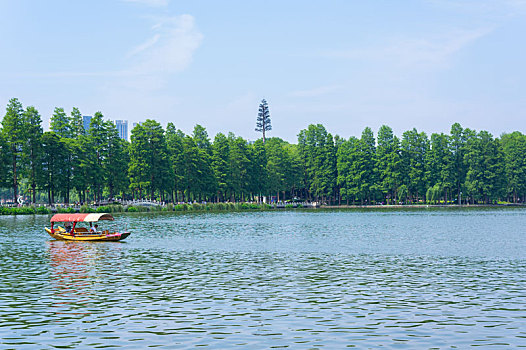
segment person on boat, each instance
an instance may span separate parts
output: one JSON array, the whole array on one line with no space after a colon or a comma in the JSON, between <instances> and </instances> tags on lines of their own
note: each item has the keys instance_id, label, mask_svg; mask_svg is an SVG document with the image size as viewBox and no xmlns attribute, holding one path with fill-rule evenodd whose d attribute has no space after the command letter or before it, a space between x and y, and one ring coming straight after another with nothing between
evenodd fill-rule
<instances>
[{"instance_id":1,"label":"person on boat","mask_svg":"<svg viewBox=\"0 0 526 350\"><path fill-rule=\"evenodd\" d=\"M97 233L97 231L98 225L96 224L90 228L90 232L93 233Z\"/></svg>"},{"instance_id":2,"label":"person on boat","mask_svg":"<svg viewBox=\"0 0 526 350\"><path fill-rule=\"evenodd\" d=\"M66 222L68 223L65 223L65 228L67 233L71 233L72 229L71 223L70 222Z\"/></svg>"}]
</instances>

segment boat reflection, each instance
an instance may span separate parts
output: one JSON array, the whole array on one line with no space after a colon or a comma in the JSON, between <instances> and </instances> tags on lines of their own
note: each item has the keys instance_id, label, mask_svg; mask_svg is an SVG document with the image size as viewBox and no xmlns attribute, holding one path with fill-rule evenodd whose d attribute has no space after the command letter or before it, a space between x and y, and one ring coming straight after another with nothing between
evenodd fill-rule
<instances>
[{"instance_id":1,"label":"boat reflection","mask_svg":"<svg viewBox=\"0 0 526 350\"><path fill-rule=\"evenodd\" d=\"M89 314L74 312L78 309L85 310L87 305L92 302L96 297L97 263L103 257L104 253L99 244L86 244L86 242L66 241L51 240L47 242L48 248L50 268L50 281L53 298L52 305L59 308L56 312L61 314L65 313L70 314Z\"/></svg>"}]
</instances>

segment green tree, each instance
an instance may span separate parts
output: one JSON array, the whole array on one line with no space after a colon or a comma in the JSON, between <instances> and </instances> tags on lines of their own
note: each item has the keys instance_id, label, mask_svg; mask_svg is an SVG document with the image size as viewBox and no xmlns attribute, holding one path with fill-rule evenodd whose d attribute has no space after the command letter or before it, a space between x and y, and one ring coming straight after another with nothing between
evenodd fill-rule
<instances>
[{"instance_id":1,"label":"green tree","mask_svg":"<svg viewBox=\"0 0 526 350\"><path fill-rule=\"evenodd\" d=\"M86 135L86 130L84 129L83 118L81 113L78 108L74 107L73 107L69 120L71 135L72 139L80 136L81 135Z\"/></svg>"},{"instance_id":2,"label":"green tree","mask_svg":"<svg viewBox=\"0 0 526 350\"><path fill-rule=\"evenodd\" d=\"M192 136L194 138L196 145L199 149L205 150L207 152L211 152L211 145L210 140L208 134L206 130L202 125L196 124L193 131Z\"/></svg>"},{"instance_id":3,"label":"green tree","mask_svg":"<svg viewBox=\"0 0 526 350\"><path fill-rule=\"evenodd\" d=\"M41 124L42 123L41 118L37 110L32 106L26 108L26 110L23 115L27 137L23 145L22 163L24 164L24 175L28 180L31 187L32 197L32 203L36 204L36 195L37 187L41 182L43 174L42 167L42 158L43 154L42 145L42 140L43 130Z\"/></svg>"},{"instance_id":4,"label":"green tree","mask_svg":"<svg viewBox=\"0 0 526 350\"><path fill-rule=\"evenodd\" d=\"M266 169L268 176L268 189L272 194L276 194L277 201L280 201L280 192L284 192L288 189L290 185L287 180L289 170L292 168L292 163L286 148L287 143L280 138L272 137L274 138L269 138L265 144L266 155L267 159L267 165ZM284 199L285 195L281 198Z\"/></svg>"},{"instance_id":5,"label":"green tree","mask_svg":"<svg viewBox=\"0 0 526 350\"><path fill-rule=\"evenodd\" d=\"M63 108L56 107L52 116L50 120L50 127L51 131L55 132L58 136L63 137L70 137L71 131L70 121L65 112Z\"/></svg>"},{"instance_id":6,"label":"green tree","mask_svg":"<svg viewBox=\"0 0 526 350\"><path fill-rule=\"evenodd\" d=\"M414 127L412 130L404 132L401 144L401 152L403 168L403 183L407 186L410 197L413 201L421 196L425 198L427 190L425 174L426 155L429 149L429 141L426 134L423 132L419 133Z\"/></svg>"},{"instance_id":7,"label":"green tree","mask_svg":"<svg viewBox=\"0 0 526 350\"><path fill-rule=\"evenodd\" d=\"M128 149L128 142L120 138L114 124L110 121L106 121L105 125L107 137L107 147L106 156L103 162L103 166L105 170L105 174L107 175L106 184L108 188L110 198L114 198L116 193L124 192L129 186L128 178L121 175L126 173L128 169L129 156Z\"/></svg>"},{"instance_id":8,"label":"green tree","mask_svg":"<svg viewBox=\"0 0 526 350\"><path fill-rule=\"evenodd\" d=\"M244 200L246 195L249 193L249 184L250 180L248 174L251 161L248 148L247 141L240 137L235 137L234 133L230 133L228 137L229 143L229 162L228 167L229 171L227 179L231 200L239 199Z\"/></svg>"},{"instance_id":9,"label":"green tree","mask_svg":"<svg viewBox=\"0 0 526 350\"><path fill-rule=\"evenodd\" d=\"M302 179L301 158L298 145L286 143L285 142L284 147L287 153L288 163L289 161L290 165L286 170L285 174L286 178L285 184L287 189L289 189L291 197L292 198L296 196L299 189L302 188ZM333 184L336 184L336 180L334 177ZM265 180L261 179L263 180L258 180L258 183ZM336 157L334 154L334 162ZM265 172L263 175L266 176Z\"/></svg>"},{"instance_id":10,"label":"green tree","mask_svg":"<svg viewBox=\"0 0 526 350\"><path fill-rule=\"evenodd\" d=\"M461 204L461 196L464 186L468 169L465 163L465 154L468 141L475 136L475 132L467 128L464 130L458 122L452 125L450 133L450 149L452 156L452 163L451 167L453 180L455 189L455 196L458 197L458 204Z\"/></svg>"},{"instance_id":11,"label":"green tree","mask_svg":"<svg viewBox=\"0 0 526 350\"><path fill-rule=\"evenodd\" d=\"M368 204L372 203L372 198L377 187L376 184L376 150L374 134L370 128L366 127L363 131L359 144L359 153L358 164L355 165L359 167L357 174L358 178L355 180L359 187L359 193L362 200L366 198L368 199Z\"/></svg>"},{"instance_id":12,"label":"green tree","mask_svg":"<svg viewBox=\"0 0 526 350\"><path fill-rule=\"evenodd\" d=\"M222 133L218 133L215 137L212 147L212 167L215 177L217 181L217 200L225 200L228 187L228 177L229 171L228 167L229 163L229 159L228 159L230 151L229 152L230 147L228 138Z\"/></svg>"},{"instance_id":13,"label":"green tree","mask_svg":"<svg viewBox=\"0 0 526 350\"><path fill-rule=\"evenodd\" d=\"M102 200L102 191L106 181L107 176L103 164L107 155L108 140L108 128L103 118L104 118L101 112L96 112L91 119L87 140L89 144L88 148L92 153L92 158L88 165L87 174L89 178L90 186L94 195L95 200L99 201Z\"/></svg>"},{"instance_id":14,"label":"green tree","mask_svg":"<svg viewBox=\"0 0 526 350\"><path fill-rule=\"evenodd\" d=\"M6 108L6 113L2 122L4 138L10 157L10 167L9 172L12 180L11 185L13 189L13 201L17 202L18 194L20 172L19 169L23 147L27 137L27 132L23 114L23 108L18 99L14 98L9 101L9 102Z\"/></svg>"},{"instance_id":15,"label":"green tree","mask_svg":"<svg viewBox=\"0 0 526 350\"><path fill-rule=\"evenodd\" d=\"M48 201L49 205L53 205L55 202L55 194L59 191L63 184L63 175L62 170L66 164L65 163L66 155L65 144L55 132L50 131L48 132L44 132L42 136L43 160L42 164L43 168L43 187L47 190L48 196Z\"/></svg>"},{"instance_id":16,"label":"green tree","mask_svg":"<svg viewBox=\"0 0 526 350\"><path fill-rule=\"evenodd\" d=\"M514 204L518 202L519 195L523 197L523 202L526 197L526 135L516 131L509 134L503 134L501 137L501 143L504 154L505 168L505 172L507 180L507 193L512 196Z\"/></svg>"},{"instance_id":17,"label":"green tree","mask_svg":"<svg viewBox=\"0 0 526 350\"><path fill-rule=\"evenodd\" d=\"M169 158L172 169L171 173L173 177L172 201L178 201L178 193L182 193L184 191L183 180L185 165L183 161L183 142L186 135L181 130L177 129L173 123L168 123L166 131L166 140Z\"/></svg>"},{"instance_id":18,"label":"green tree","mask_svg":"<svg viewBox=\"0 0 526 350\"><path fill-rule=\"evenodd\" d=\"M89 186L91 179L93 176L91 173L94 168L94 152L87 135L80 135L75 138L68 140L68 144L70 160L71 174L71 187L77 191L80 200L83 204L87 199L87 193L89 190Z\"/></svg>"},{"instance_id":19,"label":"green tree","mask_svg":"<svg viewBox=\"0 0 526 350\"><path fill-rule=\"evenodd\" d=\"M8 187L10 183L9 170L9 164L11 156L10 155L10 149L7 144L5 135L2 129L0 129L0 188L4 187Z\"/></svg>"},{"instance_id":20,"label":"green tree","mask_svg":"<svg viewBox=\"0 0 526 350\"><path fill-rule=\"evenodd\" d=\"M465 162L468 167L465 184L467 192L473 201L482 201L486 204L496 200L505 193L505 177L503 162L504 157L498 140L494 140L491 134L486 131L481 131L474 138L470 138L467 144L465 156Z\"/></svg>"},{"instance_id":21,"label":"green tree","mask_svg":"<svg viewBox=\"0 0 526 350\"><path fill-rule=\"evenodd\" d=\"M339 187L341 199L345 199L348 205L350 200L355 201L359 191L359 184L355 182L356 178L356 165L360 161L358 160L360 145L360 140L355 137L350 137L349 139L342 142L338 148L337 155L337 183Z\"/></svg>"},{"instance_id":22,"label":"green tree","mask_svg":"<svg viewBox=\"0 0 526 350\"><path fill-rule=\"evenodd\" d=\"M433 195L433 199L428 198L428 200L439 200L443 192L445 201L447 203L449 194L454 190L454 180L453 155L450 148L449 141L450 140L449 135L433 133L431 136L429 153L427 151L426 160L426 180L429 188L433 188L430 193Z\"/></svg>"},{"instance_id":23,"label":"green tree","mask_svg":"<svg viewBox=\"0 0 526 350\"><path fill-rule=\"evenodd\" d=\"M130 175L130 189L139 191L140 196L142 189L146 189L149 193L151 199L155 198L155 191L159 191L162 200L162 193L171 188L171 169L168 156L168 151L163 128L159 123L153 120L147 119L144 123L138 125L132 130L130 150L129 175Z\"/></svg>"},{"instance_id":24,"label":"green tree","mask_svg":"<svg viewBox=\"0 0 526 350\"><path fill-rule=\"evenodd\" d=\"M333 138L331 134L327 132L323 125L319 124L315 125L311 125L305 130L301 130L298 136L298 142L299 152L303 169L305 187L307 188L309 200L313 195L317 201L320 199L324 200L333 193L336 177L336 156Z\"/></svg>"},{"instance_id":25,"label":"green tree","mask_svg":"<svg viewBox=\"0 0 526 350\"><path fill-rule=\"evenodd\" d=\"M217 182L215 178L212 166L212 150L209 138L205 128L199 125L195 125L192 136L198 149L198 171L201 175L194 180L197 181L198 189L196 194L200 202L204 197L205 199L215 194L217 187Z\"/></svg>"},{"instance_id":26,"label":"green tree","mask_svg":"<svg viewBox=\"0 0 526 350\"><path fill-rule=\"evenodd\" d=\"M186 135L183 140L183 144L182 163L184 164L182 180L182 186L186 195L187 200L195 199L200 189L198 180L201 175L200 170L200 153L193 137Z\"/></svg>"},{"instance_id":27,"label":"green tree","mask_svg":"<svg viewBox=\"0 0 526 350\"><path fill-rule=\"evenodd\" d=\"M260 132L262 132L263 143L267 142L266 141L266 132L272 130L270 115L270 114L267 101L263 99L260 104L259 107L256 125L255 131Z\"/></svg>"},{"instance_id":28,"label":"green tree","mask_svg":"<svg viewBox=\"0 0 526 350\"><path fill-rule=\"evenodd\" d=\"M268 179L267 164L268 162L266 149L265 144L262 139L258 139L253 143L252 148L252 167L251 174L252 172L251 181L252 185L250 186L252 191L258 196L258 201L262 200L261 196L264 194L267 194L268 188Z\"/></svg>"},{"instance_id":29,"label":"green tree","mask_svg":"<svg viewBox=\"0 0 526 350\"><path fill-rule=\"evenodd\" d=\"M390 199L391 203L397 199L397 198L404 197L406 192L406 186L400 194L399 189L402 184L402 163L400 145L399 139L394 135L391 128L383 124L378 131L377 143L377 164L376 166L378 178L378 186L380 191L383 195L386 202Z\"/></svg>"}]
</instances>

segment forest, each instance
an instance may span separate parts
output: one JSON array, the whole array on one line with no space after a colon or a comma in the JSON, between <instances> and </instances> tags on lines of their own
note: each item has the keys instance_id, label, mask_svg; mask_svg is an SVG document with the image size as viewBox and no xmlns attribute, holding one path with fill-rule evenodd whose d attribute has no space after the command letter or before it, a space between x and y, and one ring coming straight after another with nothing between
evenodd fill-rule
<instances>
[{"instance_id":1,"label":"forest","mask_svg":"<svg viewBox=\"0 0 526 350\"><path fill-rule=\"evenodd\" d=\"M360 138L332 135L322 124L310 125L299 132L296 145L275 137L260 138L252 143L232 133L217 133L212 140L203 126L196 125L191 135L187 135L170 122L165 129L157 121L149 119L132 128L130 142L119 138L115 125L98 112L92 117L89 129L84 129L81 111L75 107L68 115L63 108L56 107L50 121L50 131L44 131L39 111L31 106L24 108L17 98L9 100L0 128L0 197L13 201L23 195L30 203L64 203L146 198L167 202L220 202L261 201L263 197L277 201L315 201L328 204L454 204L467 203L472 204L523 203L526 196L526 136L517 131L495 137L487 131L476 131L453 123L449 134L439 133L426 134L415 129L405 131L399 138L388 125L381 126L376 135L368 126L361 133Z\"/></svg>"}]
</instances>

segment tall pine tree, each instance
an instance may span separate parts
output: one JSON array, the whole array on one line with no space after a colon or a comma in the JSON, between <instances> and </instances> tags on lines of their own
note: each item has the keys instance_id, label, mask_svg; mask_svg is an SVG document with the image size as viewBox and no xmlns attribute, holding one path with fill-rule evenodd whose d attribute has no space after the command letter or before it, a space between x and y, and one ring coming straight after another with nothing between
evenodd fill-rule
<instances>
[{"instance_id":1,"label":"tall pine tree","mask_svg":"<svg viewBox=\"0 0 526 350\"><path fill-rule=\"evenodd\" d=\"M266 131L268 131L272 130L271 122L270 118L270 114L267 101L264 99L260 102L258 114L255 131L262 132L263 141L265 144L266 138Z\"/></svg>"}]
</instances>

